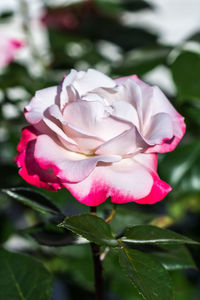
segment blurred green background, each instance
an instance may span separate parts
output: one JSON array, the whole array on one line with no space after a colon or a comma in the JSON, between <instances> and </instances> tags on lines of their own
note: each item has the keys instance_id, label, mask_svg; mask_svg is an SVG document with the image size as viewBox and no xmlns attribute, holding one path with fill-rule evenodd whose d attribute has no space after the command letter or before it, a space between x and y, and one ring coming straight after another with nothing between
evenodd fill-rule
<instances>
[{"instance_id":1,"label":"blurred green background","mask_svg":"<svg viewBox=\"0 0 200 300\"><path fill-rule=\"evenodd\" d=\"M134 203L119 206L117 215L112 224L113 228L118 232L128 225L148 223L170 228L197 240L199 239L200 217L200 55L200 30L194 32L178 43L164 42L157 29L139 21L142 13L150 13L157 9L151 1L125 0L62 1L62 5L54 1L40 1L39 5L41 14L32 16L28 1L17 1L17 9L1 9L0 14L0 32L4 31L12 22L17 20L17 27L24 33L20 37L25 45L18 53L17 59L0 71L0 146L1 188L16 187L31 187L18 176L17 168L13 161L16 154L16 147L21 135L21 130L26 124L23 114L23 107L31 98L36 90L57 84L71 68L85 70L89 67L95 68L113 77L135 74L147 82L159 85L179 112L184 116L187 126L186 135L176 150L171 153L159 155L159 176L172 186L173 190L163 201L152 206L141 206ZM92 299L93 286L92 261L88 245L62 247L58 248L40 245L51 243L53 229L48 225L49 221L47 216L36 213L24 205L11 200L2 193L0 199L0 242L8 249L29 253L41 259L54 274L53 300L80 299ZM106 256L104 269L107 299L126 300L141 299L128 280L122 275L114 254ZM174 285L174 300L187 300L200 299L200 276L197 270L181 270L177 267L170 271ZM69 216L89 209L80 204L65 189L54 194L43 190L44 194L50 197ZM189 247L197 266L200 266L199 249ZM99 208L100 213L106 216L112 208L108 201ZM32 226L37 226L36 235L28 235L25 229ZM192 9L200 11L200 4Z\"/></svg>"}]
</instances>

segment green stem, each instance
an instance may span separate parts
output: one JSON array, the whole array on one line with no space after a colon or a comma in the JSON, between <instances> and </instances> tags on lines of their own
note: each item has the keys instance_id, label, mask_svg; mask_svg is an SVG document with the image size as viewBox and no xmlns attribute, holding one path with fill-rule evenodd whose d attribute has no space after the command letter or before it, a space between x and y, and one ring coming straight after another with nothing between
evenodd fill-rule
<instances>
[{"instance_id":1,"label":"green stem","mask_svg":"<svg viewBox=\"0 0 200 300\"><path fill-rule=\"evenodd\" d=\"M103 300L103 283L102 268L102 264L100 258L100 246L96 244L91 242L90 244L93 257L94 271L95 290L95 300ZM92 215L93 214L96 215L96 207L91 207L90 211Z\"/></svg>"}]
</instances>

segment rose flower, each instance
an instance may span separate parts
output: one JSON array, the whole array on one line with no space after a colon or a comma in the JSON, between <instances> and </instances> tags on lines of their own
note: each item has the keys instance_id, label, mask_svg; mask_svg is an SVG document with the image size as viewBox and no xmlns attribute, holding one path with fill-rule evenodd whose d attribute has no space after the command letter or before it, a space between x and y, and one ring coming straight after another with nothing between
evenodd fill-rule
<instances>
[{"instance_id":1,"label":"rose flower","mask_svg":"<svg viewBox=\"0 0 200 300\"><path fill-rule=\"evenodd\" d=\"M152 87L144 83L135 75L113 80L96 70L90 69L86 72L72 70L58 85L35 92L35 96L25 108L25 117L31 125L23 129L21 140L17 148L18 154L15 160L20 168L19 173L26 181L36 186L53 191L62 188L67 188L79 202L91 206L96 206L102 203L110 196L113 203L125 203L133 201L142 204L152 204L163 199L172 188L160 179L157 173L157 153L172 151L181 139L185 131L184 119L173 107L158 87Z\"/></svg>"}]
</instances>

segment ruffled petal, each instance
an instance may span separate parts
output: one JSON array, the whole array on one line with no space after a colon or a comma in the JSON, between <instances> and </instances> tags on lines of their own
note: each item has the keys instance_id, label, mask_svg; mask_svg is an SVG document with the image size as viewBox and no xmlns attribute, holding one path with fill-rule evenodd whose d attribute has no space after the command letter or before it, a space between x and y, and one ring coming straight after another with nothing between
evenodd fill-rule
<instances>
[{"instance_id":1,"label":"ruffled petal","mask_svg":"<svg viewBox=\"0 0 200 300\"><path fill-rule=\"evenodd\" d=\"M142 204L153 204L163 199L170 191L171 187L160 179L155 171L157 166L157 156L153 154L138 154L132 159L128 158L109 166L97 166L95 169L86 179L79 183L73 184L64 184L79 202L89 206L96 206L102 203L110 196L113 203L119 203L136 202Z\"/></svg>"},{"instance_id":2,"label":"ruffled petal","mask_svg":"<svg viewBox=\"0 0 200 300\"><path fill-rule=\"evenodd\" d=\"M139 80L138 76L134 74L134 75L127 76L116 78L115 81L118 85L120 85L126 82L128 79L136 81Z\"/></svg>"},{"instance_id":3,"label":"ruffled petal","mask_svg":"<svg viewBox=\"0 0 200 300\"><path fill-rule=\"evenodd\" d=\"M83 95L87 93L100 87L111 88L112 88L117 85L116 84L115 81L110 78L106 75L94 69L88 69L88 71L86 72L78 72L78 75L76 79L73 83L74 87L78 90L80 95Z\"/></svg>"},{"instance_id":4,"label":"ruffled petal","mask_svg":"<svg viewBox=\"0 0 200 300\"><path fill-rule=\"evenodd\" d=\"M95 168L98 162L108 163L108 164L122 160L121 157L116 155L98 156L94 156L89 158L84 155L69 151L59 145L52 139L46 135L40 135L37 139L35 147L35 153L34 151L35 158L42 169L52 168L57 177L61 178L65 182L79 182L85 179Z\"/></svg>"},{"instance_id":5,"label":"ruffled petal","mask_svg":"<svg viewBox=\"0 0 200 300\"><path fill-rule=\"evenodd\" d=\"M146 149L148 145L144 140L140 134L135 126L133 126L128 130L127 130L121 134L105 143L98 147L95 153L99 155L109 154L122 155L122 156L129 155L134 155L134 154Z\"/></svg>"},{"instance_id":6,"label":"ruffled petal","mask_svg":"<svg viewBox=\"0 0 200 300\"><path fill-rule=\"evenodd\" d=\"M49 126L57 133L59 138L64 145L65 145L67 149L78 152L89 154L93 153L96 148L104 142L105 141L101 139L95 135L90 133L85 130L76 127L72 125L65 121L57 105L52 105L48 110L49 117L46 113L47 120L45 117L44 122ZM50 115L50 120L49 118Z\"/></svg>"},{"instance_id":7,"label":"ruffled petal","mask_svg":"<svg viewBox=\"0 0 200 300\"><path fill-rule=\"evenodd\" d=\"M36 124L37 123L41 120L43 119L43 114L47 108L55 103L57 95L57 88L56 86L52 86L54 87L47 88L36 92L35 97L33 97L29 104L25 107L25 116L28 122L32 124Z\"/></svg>"},{"instance_id":8,"label":"ruffled petal","mask_svg":"<svg viewBox=\"0 0 200 300\"><path fill-rule=\"evenodd\" d=\"M169 114L165 113L159 113L151 117L151 124L149 128L148 127L148 131L145 135L145 136L151 146L152 145L161 144L166 142L167 140L170 141L173 137L173 125L170 117Z\"/></svg>"},{"instance_id":9,"label":"ruffled petal","mask_svg":"<svg viewBox=\"0 0 200 300\"><path fill-rule=\"evenodd\" d=\"M136 109L139 119L140 129L142 130L145 126L152 114L151 108L152 104L152 103L151 99L153 94L153 90L152 87L144 83L137 78L139 77L134 76L130 76L127 80L123 82L123 91L124 95L123 97L124 101L128 102Z\"/></svg>"},{"instance_id":10,"label":"ruffled petal","mask_svg":"<svg viewBox=\"0 0 200 300\"><path fill-rule=\"evenodd\" d=\"M130 122L136 126L138 129L139 127L139 123L138 114L134 106L127 102L123 101L117 101L112 104L113 111L112 109L111 115L112 115L124 121L126 121Z\"/></svg>"},{"instance_id":11,"label":"ruffled petal","mask_svg":"<svg viewBox=\"0 0 200 300\"><path fill-rule=\"evenodd\" d=\"M67 105L63 113L64 119L73 126L77 128L80 128L89 134L94 135L101 139L106 141L120 134L126 130L131 128L131 123L127 121L121 120L115 116L111 116L109 112L105 110L105 108L102 103L93 101L87 102L89 101L77 101Z\"/></svg>"},{"instance_id":12,"label":"ruffled petal","mask_svg":"<svg viewBox=\"0 0 200 300\"><path fill-rule=\"evenodd\" d=\"M76 142L65 134L61 128L51 120L47 118L44 118L43 120L44 122L49 128L51 130L55 133L64 146L69 150L77 152L81 150L80 149Z\"/></svg>"},{"instance_id":13,"label":"ruffled petal","mask_svg":"<svg viewBox=\"0 0 200 300\"><path fill-rule=\"evenodd\" d=\"M58 87L59 95L57 103L59 106L62 111L63 109L67 103L75 101L80 98L79 92L72 86L74 85L72 85L77 76L77 71L73 69L72 69L70 73L66 76L65 75L63 79L60 83Z\"/></svg>"}]
</instances>

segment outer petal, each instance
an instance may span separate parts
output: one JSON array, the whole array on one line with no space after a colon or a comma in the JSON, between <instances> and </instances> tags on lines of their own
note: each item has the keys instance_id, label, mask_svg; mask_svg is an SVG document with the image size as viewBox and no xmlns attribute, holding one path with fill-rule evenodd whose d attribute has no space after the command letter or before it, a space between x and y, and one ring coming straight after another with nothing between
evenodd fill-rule
<instances>
[{"instance_id":1,"label":"outer petal","mask_svg":"<svg viewBox=\"0 0 200 300\"><path fill-rule=\"evenodd\" d=\"M169 114L165 113L159 113L151 117L151 124L149 128L148 127L148 131L145 135L145 136L148 141L150 145L161 144L168 140L169 142L173 137L173 125L170 117Z\"/></svg>"},{"instance_id":2,"label":"outer petal","mask_svg":"<svg viewBox=\"0 0 200 300\"><path fill-rule=\"evenodd\" d=\"M93 172L82 182L74 184L63 184L69 189L76 199L80 201L80 202L89 206L96 206L102 203L110 196L112 202L119 203L136 202L142 204L152 204L163 199L171 190L170 186L166 183L159 179L158 175L155 171L157 166L157 156L154 154L137 154L134 159L125 159L109 166L97 166Z\"/></svg>"},{"instance_id":3,"label":"outer petal","mask_svg":"<svg viewBox=\"0 0 200 300\"><path fill-rule=\"evenodd\" d=\"M98 162L108 163L108 164L122 160L121 157L116 155L98 156L94 156L88 159L87 156L66 150L66 149L60 146L52 139L46 135L40 135L37 139L35 149L35 153L34 151L35 158L42 169L52 168L57 177L61 178L65 182L79 182L85 179L93 171L96 166Z\"/></svg>"},{"instance_id":4,"label":"outer petal","mask_svg":"<svg viewBox=\"0 0 200 300\"><path fill-rule=\"evenodd\" d=\"M154 92L152 110L152 114L155 115L160 112L164 112L168 113L171 119L172 124L173 128L173 136L171 140L169 141L168 139L164 140L162 144L160 145L156 145L153 147L148 149L148 153L158 152L162 153L167 152L174 150L174 149L182 138L185 133L186 127L184 120L184 119L174 108L162 92L158 87L154 87Z\"/></svg>"},{"instance_id":5,"label":"outer petal","mask_svg":"<svg viewBox=\"0 0 200 300\"><path fill-rule=\"evenodd\" d=\"M22 136L19 144L17 148L18 154L15 159L15 161L20 168L19 173L22 177L25 180L29 183L41 188L49 190L54 191L63 187L60 179L56 177L52 169L41 169L34 157L35 144L38 134L37 130L33 126L29 126L24 128L22 132Z\"/></svg>"},{"instance_id":6,"label":"outer petal","mask_svg":"<svg viewBox=\"0 0 200 300\"><path fill-rule=\"evenodd\" d=\"M169 115L172 125L172 137L170 140L169 135L162 139L162 143L158 145L155 145L148 149L148 153L159 152L165 152L172 151L177 145L183 136L185 132L185 127L184 119L175 109L169 101L158 87L152 87L143 82L136 76L130 76L117 79L116 82L122 84L125 88L125 90L129 95L128 99L130 99L132 93L133 105L136 105L136 107L141 123L141 130L145 129L146 133L151 125L152 117L161 113L165 113ZM135 84L131 85L131 80Z\"/></svg>"}]
</instances>

